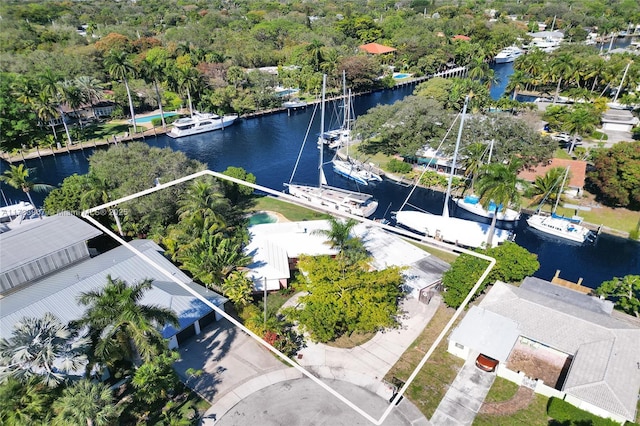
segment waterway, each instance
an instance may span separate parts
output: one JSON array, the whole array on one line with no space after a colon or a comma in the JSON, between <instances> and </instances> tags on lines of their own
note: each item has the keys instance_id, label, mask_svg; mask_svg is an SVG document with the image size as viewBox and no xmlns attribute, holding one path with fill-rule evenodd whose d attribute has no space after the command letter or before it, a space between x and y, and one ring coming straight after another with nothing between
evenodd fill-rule
<instances>
[{"instance_id":1,"label":"waterway","mask_svg":"<svg viewBox=\"0 0 640 426\"><path fill-rule=\"evenodd\" d=\"M229 166L242 167L255 175L259 184L281 191L285 182L289 182L295 162L314 110L311 106L305 110L242 120L225 130L175 140L164 136L146 139L149 145L183 151L187 156L206 163L211 170L222 171ZM577 245L544 236L528 228L525 220L520 220L514 230L516 234L516 243L537 254L542 267L534 276L550 280L558 268L562 278L574 281L584 277L583 285L596 288L600 283L613 277L640 273L640 244L627 240L602 234L594 244ZM33 169L33 179L39 182L57 185L66 177L74 173L82 174L88 171L87 159L94 150L88 150L27 161L27 166ZM346 188L372 193L380 202L375 218L391 218L391 212L399 210L411 189L386 180L374 186L358 189L356 184L337 175L327 166L324 170L329 184ZM315 140L319 130L319 114L317 112L293 182L317 185L319 155ZM376 105L393 103L412 93L412 86L355 97L354 104L356 115L360 115ZM442 212L444 198L443 193L417 188L405 208L418 208L437 214ZM14 200L22 200L25 196L20 192L12 191L3 184L3 193ZM43 202L44 194L33 193L37 205ZM464 212L457 212L454 206L450 206L452 213L464 218ZM0 162L0 172L6 170L8 164ZM330 153L326 150L324 158L329 159ZM334 111L334 106L329 104L328 111Z\"/></svg>"}]
</instances>

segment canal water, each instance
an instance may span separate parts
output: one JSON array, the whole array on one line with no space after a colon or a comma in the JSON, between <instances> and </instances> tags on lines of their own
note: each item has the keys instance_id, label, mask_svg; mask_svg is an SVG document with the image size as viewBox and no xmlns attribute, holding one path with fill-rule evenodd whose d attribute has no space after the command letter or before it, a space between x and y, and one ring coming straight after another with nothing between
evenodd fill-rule
<instances>
[{"instance_id":1,"label":"canal water","mask_svg":"<svg viewBox=\"0 0 640 426\"><path fill-rule=\"evenodd\" d=\"M222 171L229 166L242 167L256 176L259 184L278 190L284 189L283 183L290 181L293 168L313 113L313 106L305 110L242 120L227 129L177 140L162 136L145 139L148 145L182 151L188 156L207 164L211 170ZM537 254L542 267L534 276L550 280L556 271L561 269L561 277L574 281L584 277L583 285L596 288L600 283L613 277L640 273L640 244L602 234L594 244L578 245L547 237L529 229L525 220L520 220L514 230L516 243ZM34 181L57 185L66 177L74 173L82 174L88 171L87 157L93 152L88 150L27 161L27 166L33 169ZM386 180L374 186L358 188L356 184L337 175L327 166L324 170L329 184L350 189L371 193L379 200L379 207L374 218L390 218L392 213L401 207L411 189ZM319 130L319 112L317 112L296 173L292 180L296 183L317 184L318 180L317 166L319 155L315 140ZM412 86L395 90L389 90L356 97L353 104L357 115L361 115L373 106L392 103L412 93ZM405 209L417 208L437 214L442 212L444 197L442 193L424 189L416 189ZM25 196L20 192L13 191L3 185L3 193L14 200L22 200ZM42 202L44 194L33 193L37 205ZM468 218L451 206L449 211L458 216ZM0 162L0 172L6 170L8 164ZM325 159L330 160L330 151L325 151ZM326 111L334 111L334 105L329 105Z\"/></svg>"}]
</instances>

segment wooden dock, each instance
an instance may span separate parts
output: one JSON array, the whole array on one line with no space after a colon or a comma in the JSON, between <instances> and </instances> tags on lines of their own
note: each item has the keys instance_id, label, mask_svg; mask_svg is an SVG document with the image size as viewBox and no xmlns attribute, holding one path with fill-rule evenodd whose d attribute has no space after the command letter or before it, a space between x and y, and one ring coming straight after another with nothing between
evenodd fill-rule
<instances>
[{"instance_id":1,"label":"wooden dock","mask_svg":"<svg viewBox=\"0 0 640 426\"><path fill-rule=\"evenodd\" d=\"M583 294L592 294L593 289L581 285L583 278L579 278L578 282L576 283L563 279L559 277L560 270L556 270L555 274L551 281L553 284L567 288L579 292Z\"/></svg>"}]
</instances>

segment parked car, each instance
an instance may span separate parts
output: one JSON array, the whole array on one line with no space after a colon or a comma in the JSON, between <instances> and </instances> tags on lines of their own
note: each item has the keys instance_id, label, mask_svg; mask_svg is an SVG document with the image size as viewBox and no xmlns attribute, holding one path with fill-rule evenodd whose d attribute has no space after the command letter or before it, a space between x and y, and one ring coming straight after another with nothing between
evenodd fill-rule
<instances>
[{"instance_id":1,"label":"parked car","mask_svg":"<svg viewBox=\"0 0 640 426\"><path fill-rule=\"evenodd\" d=\"M475 363L478 368L484 371L489 372L494 372L499 362L496 360L488 356L483 354L479 354L477 358Z\"/></svg>"}]
</instances>

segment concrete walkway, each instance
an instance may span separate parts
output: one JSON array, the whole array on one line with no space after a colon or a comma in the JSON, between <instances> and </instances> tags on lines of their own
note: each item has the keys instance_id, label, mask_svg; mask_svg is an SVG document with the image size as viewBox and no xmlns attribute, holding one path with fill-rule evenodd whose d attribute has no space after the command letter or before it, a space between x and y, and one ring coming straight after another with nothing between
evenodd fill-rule
<instances>
[{"instance_id":1,"label":"concrete walkway","mask_svg":"<svg viewBox=\"0 0 640 426\"><path fill-rule=\"evenodd\" d=\"M342 381L354 384L373 393L387 401L393 396L393 388L382 381L384 376L420 334L434 315L441 301L440 297L434 297L429 305L425 305L412 298L404 300L401 304L401 308L405 313L401 319L401 326L397 329L377 333L371 340L358 347L350 349L341 349L307 341L308 346L299 352L303 357L297 361L315 376L325 379ZM226 390L216 394L215 398L208 400L213 403L204 416L205 424L211 424L214 420L222 418L228 411L250 395L256 392L276 384L303 377L302 373L281 363L283 369L276 369L236 382L236 386L230 388L222 377L217 386ZM417 408L404 399L402 403L404 416L413 426L425 426L430 424ZM296 305L301 293L291 298L283 307ZM327 394L322 389L318 388L319 394Z\"/></svg>"},{"instance_id":2,"label":"concrete walkway","mask_svg":"<svg viewBox=\"0 0 640 426\"><path fill-rule=\"evenodd\" d=\"M471 426L482 405L496 377L496 373L489 373L479 370L475 365L475 356L472 356L466 361L453 382L430 420L433 425L442 426Z\"/></svg>"}]
</instances>

